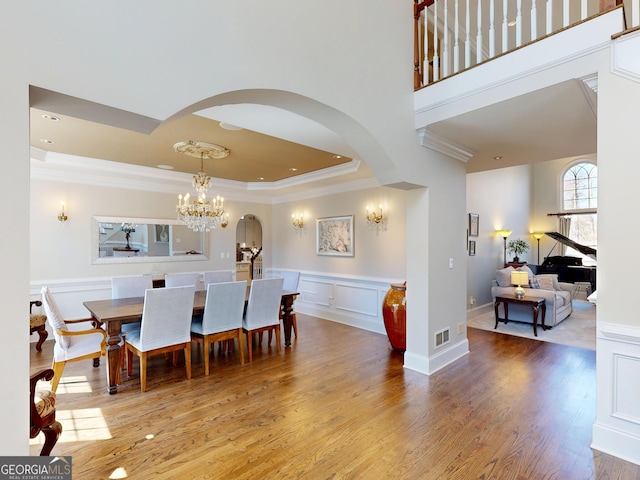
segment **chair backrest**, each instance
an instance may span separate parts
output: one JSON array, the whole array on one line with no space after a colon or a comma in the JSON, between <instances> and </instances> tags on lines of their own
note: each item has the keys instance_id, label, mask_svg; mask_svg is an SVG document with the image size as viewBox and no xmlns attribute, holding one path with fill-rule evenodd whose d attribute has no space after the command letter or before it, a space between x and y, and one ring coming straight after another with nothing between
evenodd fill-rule
<instances>
[{"instance_id":1,"label":"chair backrest","mask_svg":"<svg viewBox=\"0 0 640 480\"><path fill-rule=\"evenodd\" d=\"M283 271L279 274L284 278L283 290L293 292L298 292L299 284L300 272L296 271Z\"/></svg>"},{"instance_id":2,"label":"chair backrest","mask_svg":"<svg viewBox=\"0 0 640 480\"><path fill-rule=\"evenodd\" d=\"M232 271L228 270L225 271L222 270L218 271L204 271L204 280L205 290L207 285L214 283L233 282L233 275Z\"/></svg>"},{"instance_id":3,"label":"chair backrest","mask_svg":"<svg viewBox=\"0 0 640 480\"><path fill-rule=\"evenodd\" d=\"M142 351L146 351L190 341L191 323L194 302L195 286L170 287L151 289L146 290L140 332L140 344Z\"/></svg>"},{"instance_id":4,"label":"chair backrest","mask_svg":"<svg viewBox=\"0 0 640 480\"><path fill-rule=\"evenodd\" d=\"M211 283L207 285L207 292L202 324L203 334L210 334L235 329L241 328L246 296L247 281L239 281L237 282Z\"/></svg>"},{"instance_id":5,"label":"chair backrest","mask_svg":"<svg viewBox=\"0 0 640 480\"><path fill-rule=\"evenodd\" d=\"M59 334L59 330L66 331L68 328L64 321L56 302L51 292L47 286L43 286L41 290L43 307L49 324L53 331L54 337L60 347L65 350L69 347L69 338Z\"/></svg>"},{"instance_id":6,"label":"chair backrest","mask_svg":"<svg viewBox=\"0 0 640 480\"><path fill-rule=\"evenodd\" d=\"M112 298L115 299L123 298L144 297L146 289L153 288L153 283L151 275L133 275L131 276L122 276L112 277L111 281L112 293Z\"/></svg>"},{"instance_id":7,"label":"chair backrest","mask_svg":"<svg viewBox=\"0 0 640 480\"><path fill-rule=\"evenodd\" d=\"M192 286L193 286L198 290L200 286L200 272L182 272L180 273L171 273L165 274L165 287Z\"/></svg>"},{"instance_id":8,"label":"chair backrest","mask_svg":"<svg viewBox=\"0 0 640 480\"><path fill-rule=\"evenodd\" d=\"M257 279L252 281L249 298L246 311L244 318L244 327L250 330L260 327L279 324L279 316L283 287L284 278L271 278L269 279Z\"/></svg>"}]
</instances>

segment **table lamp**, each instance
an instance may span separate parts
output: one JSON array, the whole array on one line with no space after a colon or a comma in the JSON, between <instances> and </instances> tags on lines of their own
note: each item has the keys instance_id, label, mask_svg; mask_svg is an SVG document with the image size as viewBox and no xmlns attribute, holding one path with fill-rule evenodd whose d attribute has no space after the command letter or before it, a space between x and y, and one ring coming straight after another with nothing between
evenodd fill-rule
<instances>
[{"instance_id":1,"label":"table lamp","mask_svg":"<svg viewBox=\"0 0 640 480\"><path fill-rule=\"evenodd\" d=\"M520 300L524 298L525 292L521 285L528 285L528 273L524 271L512 271L511 274L511 283L516 286L514 293L515 297Z\"/></svg>"}]
</instances>

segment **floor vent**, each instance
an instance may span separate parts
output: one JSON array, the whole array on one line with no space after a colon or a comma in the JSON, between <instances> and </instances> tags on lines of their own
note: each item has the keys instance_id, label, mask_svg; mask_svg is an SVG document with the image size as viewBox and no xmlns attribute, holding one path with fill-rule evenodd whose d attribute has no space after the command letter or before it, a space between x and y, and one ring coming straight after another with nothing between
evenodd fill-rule
<instances>
[{"instance_id":1,"label":"floor vent","mask_svg":"<svg viewBox=\"0 0 640 480\"><path fill-rule=\"evenodd\" d=\"M449 342L450 336L449 328L443 330L436 333L435 336L435 346L438 347Z\"/></svg>"}]
</instances>

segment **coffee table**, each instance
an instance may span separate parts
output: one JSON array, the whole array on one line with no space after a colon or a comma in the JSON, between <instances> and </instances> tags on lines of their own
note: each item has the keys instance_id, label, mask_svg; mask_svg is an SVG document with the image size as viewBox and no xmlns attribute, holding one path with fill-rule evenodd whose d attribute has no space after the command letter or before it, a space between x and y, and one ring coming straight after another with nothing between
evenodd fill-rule
<instances>
[{"instance_id":1,"label":"coffee table","mask_svg":"<svg viewBox=\"0 0 640 480\"><path fill-rule=\"evenodd\" d=\"M517 298L515 295L505 294L496 297L494 305L496 322L494 328L497 329L499 320L498 309L500 303L504 304L504 310L505 314L504 323L508 323L508 304L519 304L528 306L532 309L533 317L533 326L534 336L537 336L538 311L541 310L541 326L543 330L547 329L545 324L546 308L545 298L530 296L525 296L521 299Z\"/></svg>"}]
</instances>

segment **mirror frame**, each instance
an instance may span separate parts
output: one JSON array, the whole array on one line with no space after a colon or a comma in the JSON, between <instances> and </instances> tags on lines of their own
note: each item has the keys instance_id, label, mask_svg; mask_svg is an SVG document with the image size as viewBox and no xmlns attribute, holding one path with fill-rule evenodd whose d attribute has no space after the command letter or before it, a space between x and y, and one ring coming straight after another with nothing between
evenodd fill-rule
<instances>
[{"instance_id":1,"label":"mirror frame","mask_svg":"<svg viewBox=\"0 0 640 480\"><path fill-rule=\"evenodd\" d=\"M99 227L100 223L124 223L178 225L185 225L177 219L140 218L126 217L98 216L93 216L91 222L91 259L93 265L128 263L126 264L145 263L176 262L205 261L208 260L208 232L201 232L202 237L203 254L174 256L104 257L99 257L100 231Z\"/></svg>"}]
</instances>

